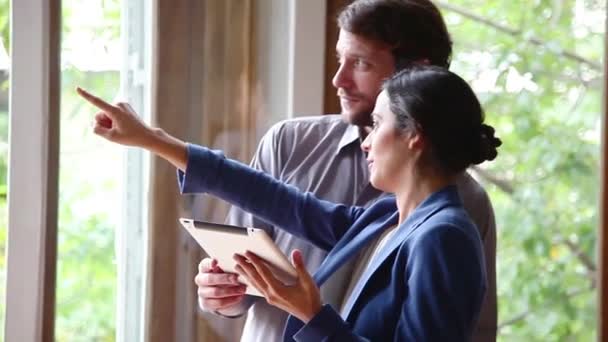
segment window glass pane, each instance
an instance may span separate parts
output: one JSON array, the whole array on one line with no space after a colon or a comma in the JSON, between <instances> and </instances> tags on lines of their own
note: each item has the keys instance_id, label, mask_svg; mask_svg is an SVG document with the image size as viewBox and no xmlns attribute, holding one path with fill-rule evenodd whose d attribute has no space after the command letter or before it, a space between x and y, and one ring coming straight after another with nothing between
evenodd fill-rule
<instances>
[{"instance_id":1,"label":"window glass pane","mask_svg":"<svg viewBox=\"0 0 608 342\"><path fill-rule=\"evenodd\" d=\"M6 269L7 218L7 189L8 143L9 79L9 60L10 36L10 0L0 0L0 340L4 334Z\"/></svg>"},{"instance_id":2,"label":"window glass pane","mask_svg":"<svg viewBox=\"0 0 608 342\"><path fill-rule=\"evenodd\" d=\"M93 108L77 97L74 88L80 86L108 100L114 100L120 87L121 48L120 37L120 2L116 0L64 0L62 6L62 39L61 52L62 68L60 182L56 319L56 340L61 341L72 341L115 340L116 272L114 243L115 229L122 213L120 199L120 182L122 178L122 150L92 134Z\"/></svg>"},{"instance_id":3,"label":"window glass pane","mask_svg":"<svg viewBox=\"0 0 608 342\"><path fill-rule=\"evenodd\" d=\"M518 1L453 0L441 3L455 46L452 68L471 82L484 104L488 121L495 126L503 142L498 159L473 172L485 184L491 195L497 216L498 250L499 340L506 341L591 341L596 340L596 241L598 172L601 107L605 1L587 0L563 1Z\"/></svg>"}]
</instances>

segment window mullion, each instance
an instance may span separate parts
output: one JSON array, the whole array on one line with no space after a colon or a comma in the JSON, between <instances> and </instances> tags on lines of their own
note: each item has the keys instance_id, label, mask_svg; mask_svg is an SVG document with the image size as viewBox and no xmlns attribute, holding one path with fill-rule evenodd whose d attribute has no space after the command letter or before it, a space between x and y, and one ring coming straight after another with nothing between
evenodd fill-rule
<instances>
[{"instance_id":1,"label":"window mullion","mask_svg":"<svg viewBox=\"0 0 608 342\"><path fill-rule=\"evenodd\" d=\"M5 341L52 341L54 333L54 317L57 241L57 212L58 196L60 93L60 0L20 0L12 2L10 108L10 143L8 207L9 213L7 259L7 282L5 336Z\"/></svg>"}]
</instances>

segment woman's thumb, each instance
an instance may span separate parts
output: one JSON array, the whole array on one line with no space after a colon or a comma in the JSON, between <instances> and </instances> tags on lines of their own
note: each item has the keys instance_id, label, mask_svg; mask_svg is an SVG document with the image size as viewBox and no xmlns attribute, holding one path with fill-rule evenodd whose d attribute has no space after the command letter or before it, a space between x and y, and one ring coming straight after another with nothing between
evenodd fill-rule
<instances>
[{"instance_id":1,"label":"woman's thumb","mask_svg":"<svg viewBox=\"0 0 608 342\"><path fill-rule=\"evenodd\" d=\"M293 265L300 274L302 271L307 272L306 267L305 267L301 251L297 249L296 249L291 252L292 263Z\"/></svg>"},{"instance_id":2,"label":"woman's thumb","mask_svg":"<svg viewBox=\"0 0 608 342\"><path fill-rule=\"evenodd\" d=\"M316 285L313 278L307 270L304 262L302 254L300 250L294 249L291 254L293 264L296 269L299 278L302 283L301 284L304 288L308 288L315 287Z\"/></svg>"},{"instance_id":3,"label":"woman's thumb","mask_svg":"<svg viewBox=\"0 0 608 342\"><path fill-rule=\"evenodd\" d=\"M309 279L310 275L307 269L306 270L306 266L304 263L304 257L302 256L302 252L298 249L294 249L291 253L291 262L296 269L300 275L306 275Z\"/></svg>"}]
</instances>

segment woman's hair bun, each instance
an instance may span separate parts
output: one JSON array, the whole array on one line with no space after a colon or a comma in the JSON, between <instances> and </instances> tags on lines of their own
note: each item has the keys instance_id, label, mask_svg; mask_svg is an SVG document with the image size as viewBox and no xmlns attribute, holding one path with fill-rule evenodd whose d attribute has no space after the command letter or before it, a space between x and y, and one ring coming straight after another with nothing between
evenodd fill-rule
<instances>
[{"instance_id":1,"label":"woman's hair bun","mask_svg":"<svg viewBox=\"0 0 608 342\"><path fill-rule=\"evenodd\" d=\"M481 124L479 131L479 150L473 156L472 164L479 164L485 161L490 161L497 157L497 148L503 143L499 138L495 137L495 130L493 127L486 124Z\"/></svg>"}]
</instances>

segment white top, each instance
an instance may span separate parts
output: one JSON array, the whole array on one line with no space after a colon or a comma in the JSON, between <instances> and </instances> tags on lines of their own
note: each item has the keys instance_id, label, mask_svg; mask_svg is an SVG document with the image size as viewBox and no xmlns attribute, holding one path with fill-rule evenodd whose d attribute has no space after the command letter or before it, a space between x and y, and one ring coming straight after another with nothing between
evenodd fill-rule
<instances>
[{"instance_id":1,"label":"white top","mask_svg":"<svg viewBox=\"0 0 608 342\"><path fill-rule=\"evenodd\" d=\"M398 225L393 225L393 226L386 228L380 236L371 244L367 248L361 255L356 264L350 282L343 298L340 310L341 315L344 317L344 307L357 283L358 283L362 275L370 266L381 250L392 237L397 230Z\"/></svg>"}]
</instances>

